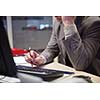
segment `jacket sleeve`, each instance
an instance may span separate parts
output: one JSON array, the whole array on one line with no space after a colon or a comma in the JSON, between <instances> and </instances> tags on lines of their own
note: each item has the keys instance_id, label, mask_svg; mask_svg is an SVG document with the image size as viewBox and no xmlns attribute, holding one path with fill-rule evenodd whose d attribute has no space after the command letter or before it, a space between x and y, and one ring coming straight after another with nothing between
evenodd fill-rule
<instances>
[{"instance_id":1,"label":"jacket sleeve","mask_svg":"<svg viewBox=\"0 0 100 100\"><path fill-rule=\"evenodd\" d=\"M96 21L92 23L85 32L87 33L83 33L84 37L82 38L80 37L79 33L75 31L73 35L72 33L72 35L68 37L64 40L63 41L64 46L70 60L73 66L76 70L83 70L87 69L87 68L91 63L95 57L97 53L100 46L100 21Z\"/></svg>"},{"instance_id":2,"label":"jacket sleeve","mask_svg":"<svg viewBox=\"0 0 100 100\"><path fill-rule=\"evenodd\" d=\"M53 61L54 58L58 55L59 51L58 45L57 42L57 33L56 35L55 30L56 24L55 26L56 22L55 20L53 27L53 31L49 42L48 43L48 44L46 48L41 54L42 55L46 58L46 63Z\"/></svg>"}]
</instances>

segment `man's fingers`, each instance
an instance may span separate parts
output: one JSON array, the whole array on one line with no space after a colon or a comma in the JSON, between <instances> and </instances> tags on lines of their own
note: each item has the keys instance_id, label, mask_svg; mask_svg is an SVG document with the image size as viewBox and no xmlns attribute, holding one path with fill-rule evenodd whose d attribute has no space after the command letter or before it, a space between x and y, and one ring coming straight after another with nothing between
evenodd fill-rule
<instances>
[{"instance_id":1,"label":"man's fingers","mask_svg":"<svg viewBox=\"0 0 100 100\"><path fill-rule=\"evenodd\" d=\"M33 59L36 58L36 54L32 49L29 53L30 55Z\"/></svg>"},{"instance_id":2,"label":"man's fingers","mask_svg":"<svg viewBox=\"0 0 100 100\"><path fill-rule=\"evenodd\" d=\"M24 57L26 62L31 63L32 61L26 56Z\"/></svg>"},{"instance_id":3,"label":"man's fingers","mask_svg":"<svg viewBox=\"0 0 100 100\"><path fill-rule=\"evenodd\" d=\"M35 64L34 58L35 60L34 55L33 53L33 57L30 53L30 52L26 54L25 59L28 63Z\"/></svg>"},{"instance_id":4,"label":"man's fingers","mask_svg":"<svg viewBox=\"0 0 100 100\"><path fill-rule=\"evenodd\" d=\"M34 58L38 57L39 55L36 51L32 50L30 52L30 56L32 56Z\"/></svg>"},{"instance_id":5,"label":"man's fingers","mask_svg":"<svg viewBox=\"0 0 100 100\"><path fill-rule=\"evenodd\" d=\"M36 61L37 65L43 64L44 62L43 58L40 56L36 58L35 59L35 63Z\"/></svg>"},{"instance_id":6,"label":"man's fingers","mask_svg":"<svg viewBox=\"0 0 100 100\"><path fill-rule=\"evenodd\" d=\"M25 59L27 62L32 64L37 65L38 64L38 60L35 61L35 58L39 57L39 54L36 52L32 50L30 52L26 54Z\"/></svg>"}]
</instances>

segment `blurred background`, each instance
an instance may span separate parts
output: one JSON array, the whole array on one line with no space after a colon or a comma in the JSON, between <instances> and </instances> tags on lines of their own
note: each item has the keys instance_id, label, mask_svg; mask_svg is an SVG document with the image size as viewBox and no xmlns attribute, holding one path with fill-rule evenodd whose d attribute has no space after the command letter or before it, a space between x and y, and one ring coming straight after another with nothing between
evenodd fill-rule
<instances>
[{"instance_id":1,"label":"blurred background","mask_svg":"<svg viewBox=\"0 0 100 100\"><path fill-rule=\"evenodd\" d=\"M4 16L4 21L5 27L7 30L8 35L11 48L16 48L27 49L31 48L35 50L40 52L44 50L50 38L52 31L52 16L6 16L5 18Z\"/></svg>"}]
</instances>

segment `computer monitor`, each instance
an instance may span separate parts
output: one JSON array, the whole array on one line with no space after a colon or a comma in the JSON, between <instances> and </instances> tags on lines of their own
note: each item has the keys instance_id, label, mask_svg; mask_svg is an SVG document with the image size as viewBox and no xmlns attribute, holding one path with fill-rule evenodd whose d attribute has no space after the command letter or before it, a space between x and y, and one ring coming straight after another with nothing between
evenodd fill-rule
<instances>
[{"instance_id":1,"label":"computer monitor","mask_svg":"<svg viewBox=\"0 0 100 100\"><path fill-rule=\"evenodd\" d=\"M8 39L7 33L4 27L3 19L4 18L0 16L0 75L3 75L12 77L16 77L17 70L14 62L11 50Z\"/></svg>"}]
</instances>

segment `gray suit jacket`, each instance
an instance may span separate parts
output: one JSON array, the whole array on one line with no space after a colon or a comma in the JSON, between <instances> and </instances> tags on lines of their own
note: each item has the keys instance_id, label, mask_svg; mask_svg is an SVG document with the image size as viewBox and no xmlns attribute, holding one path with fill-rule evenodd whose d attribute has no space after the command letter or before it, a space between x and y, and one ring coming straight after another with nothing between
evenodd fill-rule
<instances>
[{"instance_id":1,"label":"gray suit jacket","mask_svg":"<svg viewBox=\"0 0 100 100\"><path fill-rule=\"evenodd\" d=\"M51 61L58 55L60 55L60 59L59 61L63 64L74 67L77 70L85 71L93 74L98 75L100 76L100 56L99 52L100 44L100 18L96 16L90 17L77 17L75 22L78 30L78 32L74 32L74 34L70 36L66 39L65 40L64 28L63 24L59 22L56 21L58 20L55 20L53 28L53 32L51 36L51 38L46 48L42 53L42 56L43 54L46 58L48 63L49 62Z\"/></svg>"}]
</instances>

